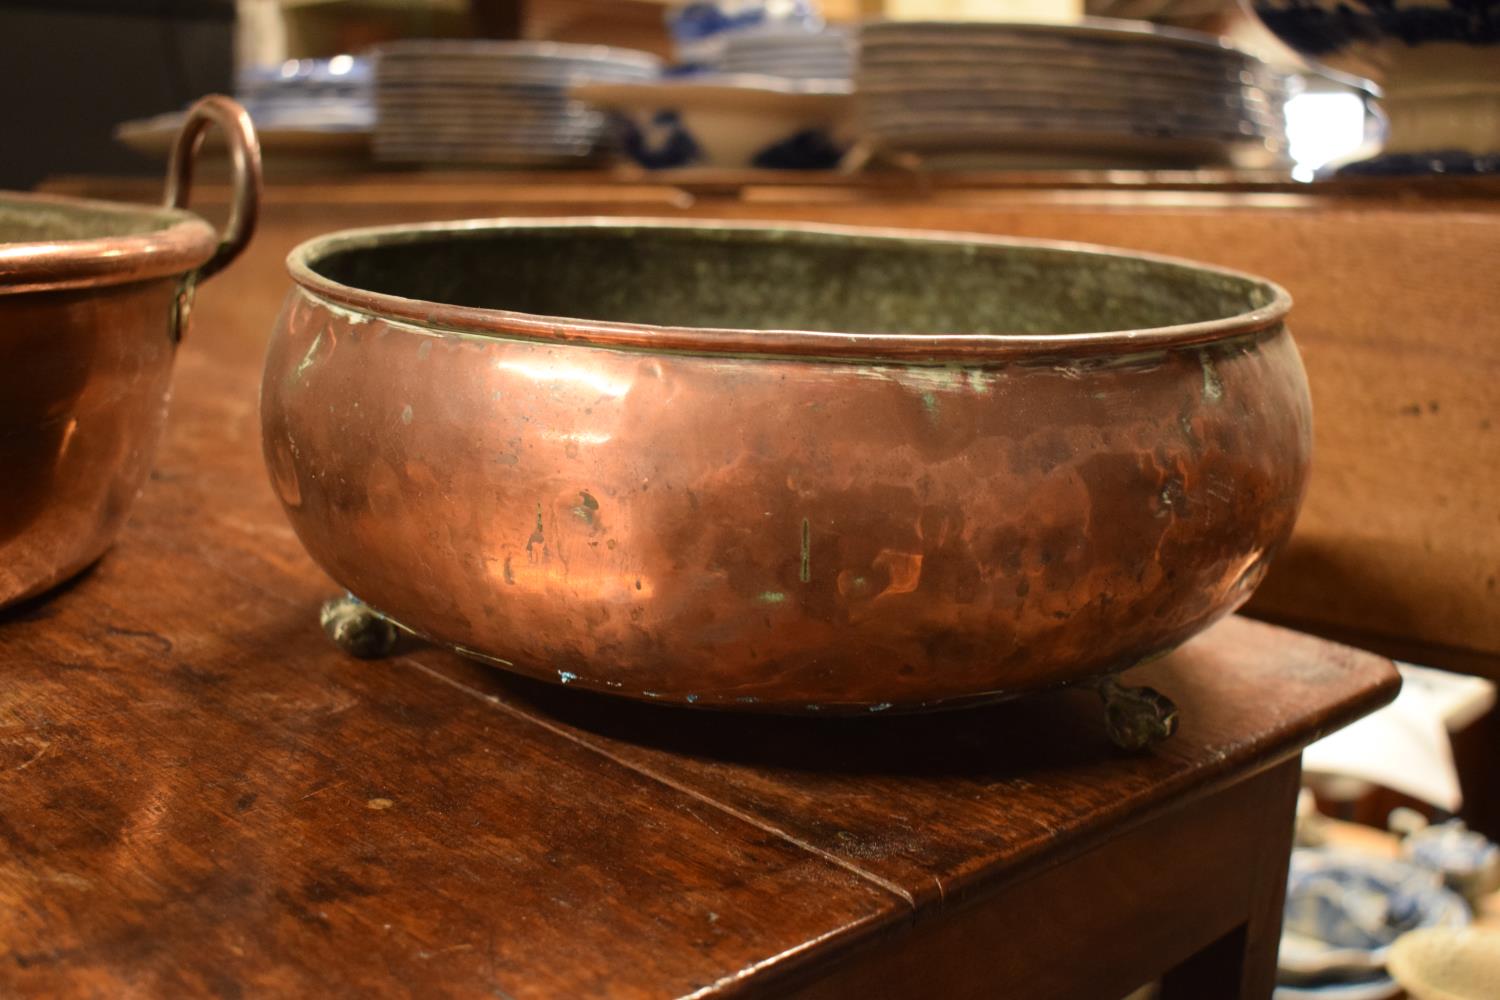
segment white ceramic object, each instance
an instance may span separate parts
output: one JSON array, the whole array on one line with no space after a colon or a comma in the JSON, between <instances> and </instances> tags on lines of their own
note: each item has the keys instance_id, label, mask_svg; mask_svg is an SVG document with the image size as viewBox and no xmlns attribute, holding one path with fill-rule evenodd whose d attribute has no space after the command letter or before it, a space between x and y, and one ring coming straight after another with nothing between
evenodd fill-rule
<instances>
[{"instance_id":1,"label":"white ceramic object","mask_svg":"<svg viewBox=\"0 0 1500 1000\"><path fill-rule=\"evenodd\" d=\"M854 39L845 28L825 28L818 31L748 31L736 33L727 38L720 64L726 73L767 75L799 79L848 79L852 74L855 55Z\"/></svg>"},{"instance_id":2,"label":"white ceramic object","mask_svg":"<svg viewBox=\"0 0 1500 1000\"><path fill-rule=\"evenodd\" d=\"M1383 109L1390 120L1383 150L1388 157L1463 152L1475 158L1500 158L1500 4L1492 0L1385 0L1381 3L1348 4L1345 0L1253 0L1253 9L1269 29L1299 53L1340 70L1373 79L1384 88Z\"/></svg>"},{"instance_id":3,"label":"white ceramic object","mask_svg":"<svg viewBox=\"0 0 1500 1000\"><path fill-rule=\"evenodd\" d=\"M1500 929L1475 927L1461 928L1422 928L1402 936L1392 945L1388 965L1389 971L1414 1000L1494 1000L1500 996Z\"/></svg>"},{"instance_id":4,"label":"white ceramic object","mask_svg":"<svg viewBox=\"0 0 1500 1000\"><path fill-rule=\"evenodd\" d=\"M793 82L757 76L693 77L649 83L586 82L569 88L573 97L609 111L644 144L644 151L664 153L659 161L626 146L645 166L707 166L733 168L754 167L766 151L808 135L825 138L831 151L846 148L852 136L852 98L847 83L832 81ZM678 143L686 139L697 152L682 159L667 154ZM788 161L776 165L812 168L832 165L821 161L803 164Z\"/></svg>"},{"instance_id":5,"label":"white ceramic object","mask_svg":"<svg viewBox=\"0 0 1500 1000\"><path fill-rule=\"evenodd\" d=\"M1073 25L1017 23L873 22L862 27L856 80L857 118L862 135L877 152L935 167L961 155L1000 153L1016 167L1170 167L1231 166L1261 168L1279 165L1285 157L1284 82L1255 57L1208 35L1096 19Z\"/></svg>"},{"instance_id":6,"label":"white ceramic object","mask_svg":"<svg viewBox=\"0 0 1500 1000\"><path fill-rule=\"evenodd\" d=\"M375 57L375 158L400 163L526 166L581 164L594 159L604 133L604 117L567 97L567 87L575 81L593 79L633 81L656 78L661 62L651 54L610 47L531 42L410 40L382 46Z\"/></svg>"}]
</instances>

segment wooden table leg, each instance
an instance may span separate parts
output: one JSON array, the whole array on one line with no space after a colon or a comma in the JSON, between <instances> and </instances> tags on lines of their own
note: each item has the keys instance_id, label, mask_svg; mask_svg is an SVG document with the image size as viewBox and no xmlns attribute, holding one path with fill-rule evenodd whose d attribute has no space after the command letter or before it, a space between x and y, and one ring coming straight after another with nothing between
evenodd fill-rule
<instances>
[{"instance_id":1,"label":"wooden table leg","mask_svg":"<svg viewBox=\"0 0 1500 1000\"><path fill-rule=\"evenodd\" d=\"M961 905L859 954L846 955L811 982L775 993L804 1000L907 1000L940 996L948 1000L1075 1000L1112 1000L1172 969L1164 981L1165 997L1175 1000L1269 999L1272 991L1300 765L1295 758L1121 833L1093 850L1065 860L966 905Z\"/></svg>"},{"instance_id":2,"label":"wooden table leg","mask_svg":"<svg viewBox=\"0 0 1500 1000\"><path fill-rule=\"evenodd\" d=\"M1264 848L1256 856L1257 873L1246 922L1198 952L1167 973L1163 978L1161 1000L1194 1000L1211 997L1263 1000L1272 996L1276 979L1277 957L1300 778L1300 758L1278 766L1275 772L1275 791L1267 795L1263 822L1256 834Z\"/></svg>"}]
</instances>

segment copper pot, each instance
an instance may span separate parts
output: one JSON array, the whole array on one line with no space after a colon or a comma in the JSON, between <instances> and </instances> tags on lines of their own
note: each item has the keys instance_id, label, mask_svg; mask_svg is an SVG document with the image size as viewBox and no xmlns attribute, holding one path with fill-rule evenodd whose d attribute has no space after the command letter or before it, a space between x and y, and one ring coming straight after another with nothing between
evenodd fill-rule
<instances>
[{"instance_id":1,"label":"copper pot","mask_svg":"<svg viewBox=\"0 0 1500 1000\"><path fill-rule=\"evenodd\" d=\"M1303 493L1311 443L1305 372L1283 321L1291 301L1282 289L1253 277L1166 259L1073 245L839 228L560 219L474 222L351 231L309 241L289 256L293 288L272 341L261 393L265 455L273 483L304 546L327 572L386 619L457 650L538 678L659 702L781 711L915 709L986 699L1107 675L1170 649L1244 602L1291 531Z\"/></svg>"},{"instance_id":2,"label":"copper pot","mask_svg":"<svg viewBox=\"0 0 1500 1000\"><path fill-rule=\"evenodd\" d=\"M5 485L0 491L0 607L39 593L80 571L99 557L113 541L149 469L163 423L172 361L198 282L224 267L243 249L253 231L260 188L260 154L248 116L229 98L211 95L190 108L169 160L165 208L0 192L0 463ZM210 123L225 130L233 157L235 190L231 218L221 238L205 220L187 211L193 153Z\"/></svg>"}]
</instances>

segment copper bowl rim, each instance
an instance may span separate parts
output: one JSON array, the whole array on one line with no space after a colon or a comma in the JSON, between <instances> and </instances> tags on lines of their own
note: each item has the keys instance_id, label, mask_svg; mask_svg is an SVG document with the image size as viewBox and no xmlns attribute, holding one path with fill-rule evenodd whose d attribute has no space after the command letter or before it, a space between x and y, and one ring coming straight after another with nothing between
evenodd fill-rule
<instances>
[{"instance_id":1,"label":"copper bowl rim","mask_svg":"<svg viewBox=\"0 0 1500 1000\"><path fill-rule=\"evenodd\" d=\"M1075 242L1006 238L969 233L853 226L625 217L561 217L541 219L522 217L481 219L349 229L314 238L295 247L287 258L288 273L298 285L322 300L375 318L404 321L430 332L439 331L653 352L889 360L915 364L1133 354L1222 341L1279 329L1293 302L1282 286L1254 275L1178 258ZM416 242L443 234L475 234L505 230L570 228L700 230L750 232L768 231L903 242L934 242L1071 252L1175 267L1259 286L1269 294L1268 304L1232 316L1157 328L1066 334L893 334L801 330L666 326L542 315L419 300L348 286L315 272L313 263L334 253L396 243Z\"/></svg>"},{"instance_id":2,"label":"copper bowl rim","mask_svg":"<svg viewBox=\"0 0 1500 1000\"><path fill-rule=\"evenodd\" d=\"M0 205L32 205L93 214L105 214L157 223L156 227L143 232L76 239L0 242L0 295L32 291L99 287L192 272L213 256L220 239L207 221L188 210L41 194L0 192Z\"/></svg>"}]
</instances>

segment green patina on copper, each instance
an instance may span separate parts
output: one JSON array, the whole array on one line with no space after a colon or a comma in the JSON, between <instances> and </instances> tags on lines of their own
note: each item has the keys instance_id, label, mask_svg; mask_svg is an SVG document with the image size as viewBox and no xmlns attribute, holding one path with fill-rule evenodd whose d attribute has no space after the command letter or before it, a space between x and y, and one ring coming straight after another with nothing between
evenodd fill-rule
<instances>
[{"instance_id":1,"label":"green patina on copper","mask_svg":"<svg viewBox=\"0 0 1500 1000\"><path fill-rule=\"evenodd\" d=\"M1153 328L1232 317L1271 303L1274 293L1260 282L1169 262L1048 247L862 237L801 230L676 229L618 224L614 226L453 231L350 243L311 262L315 272L346 285L424 301L537 314L670 326L924 334L1059 334Z\"/></svg>"}]
</instances>

